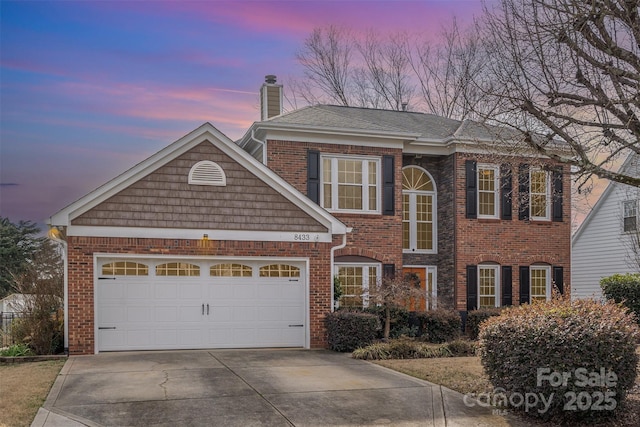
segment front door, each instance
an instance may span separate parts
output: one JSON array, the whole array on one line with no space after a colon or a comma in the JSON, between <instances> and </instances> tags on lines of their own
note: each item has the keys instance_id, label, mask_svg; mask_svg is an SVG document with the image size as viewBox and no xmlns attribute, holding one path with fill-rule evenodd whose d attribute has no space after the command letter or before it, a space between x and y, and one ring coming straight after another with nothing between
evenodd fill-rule
<instances>
[{"instance_id":1,"label":"front door","mask_svg":"<svg viewBox=\"0 0 640 427\"><path fill-rule=\"evenodd\" d=\"M408 267L406 266L402 268L405 275L413 275L419 282L420 288L422 289L424 297L418 302L412 302L410 309L413 310L424 311L428 309L432 309L436 307L435 273L435 267Z\"/></svg>"}]
</instances>

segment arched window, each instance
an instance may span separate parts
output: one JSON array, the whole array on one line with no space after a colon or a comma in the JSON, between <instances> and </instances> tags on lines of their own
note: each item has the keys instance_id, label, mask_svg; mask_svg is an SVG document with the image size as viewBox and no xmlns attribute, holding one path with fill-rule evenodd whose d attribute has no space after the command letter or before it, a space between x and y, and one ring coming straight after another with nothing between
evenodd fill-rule
<instances>
[{"instance_id":1,"label":"arched window","mask_svg":"<svg viewBox=\"0 0 640 427\"><path fill-rule=\"evenodd\" d=\"M144 264L134 262L126 261L118 261L116 262L112 262L108 264L104 264L102 267L102 275L114 275L137 276L148 276L148 266Z\"/></svg>"},{"instance_id":2,"label":"arched window","mask_svg":"<svg viewBox=\"0 0 640 427\"><path fill-rule=\"evenodd\" d=\"M403 252L437 253L437 229L436 214L437 210L436 189L432 178L428 172L416 165L403 168L402 192L403 214Z\"/></svg>"},{"instance_id":3,"label":"arched window","mask_svg":"<svg viewBox=\"0 0 640 427\"><path fill-rule=\"evenodd\" d=\"M217 163L210 161L200 161L193 166L189 172L188 183L198 185L226 186L226 176L222 168Z\"/></svg>"},{"instance_id":4,"label":"arched window","mask_svg":"<svg viewBox=\"0 0 640 427\"><path fill-rule=\"evenodd\" d=\"M210 267L210 275L216 277L252 277L252 269L250 266L239 264L218 264Z\"/></svg>"},{"instance_id":5,"label":"arched window","mask_svg":"<svg viewBox=\"0 0 640 427\"><path fill-rule=\"evenodd\" d=\"M175 262L173 263L169 263L163 264L156 266L156 276L200 276L200 266L188 263Z\"/></svg>"},{"instance_id":6,"label":"arched window","mask_svg":"<svg viewBox=\"0 0 640 427\"><path fill-rule=\"evenodd\" d=\"M300 269L294 266L283 264L273 264L271 265L267 265L260 268L259 273L259 277L300 277Z\"/></svg>"}]
</instances>

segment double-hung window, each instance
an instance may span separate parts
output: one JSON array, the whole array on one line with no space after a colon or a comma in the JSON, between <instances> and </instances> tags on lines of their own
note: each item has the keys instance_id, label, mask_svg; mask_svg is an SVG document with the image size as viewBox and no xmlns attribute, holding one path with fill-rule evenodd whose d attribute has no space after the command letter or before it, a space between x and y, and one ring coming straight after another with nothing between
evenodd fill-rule
<instances>
[{"instance_id":1,"label":"double-hung window","mask_svg":"<svg viewBox=\"0 0 640 427\"><path fill-rule=\"evenodd\" d=\"M478 218L499 218L499 196L500 194L499 167L495 165L478 164L477 169L478 206Z\"/></svg>"},{"instance_id":2,"label":"double-hung window","mask_svg":"<svg viewBox=\"0 0 640 427\"><path fill-rule=\"evenodd\" d=\"M530 198L530 218L533 220L549 220L550 218L551 185L550 181L549 172L539 169L532 169L530 172L530 190L529 194Z\"/></svg>"},{"instance_id":3,"label":"double-hung window","mask_svg":"<svg viewBox=\"0 0 640 427\"><path fill-rule=\"evenodd\" d=\"M381 269L379 264L336 264L336 272L335 274L340 282L342 289L342 295L340 299L340 305L343 307L351 307L358 308L367 307L369 303L368 292L370 286L376 286L381 277Z\"/></svg>"},{"instance_id":4,"label":"double-hung window","mask_svg":"<svg viewBox=\"0 0 640 427\"><path fill-rule=\"evenodd\" d=\"M530 274L530 302L539 301L548 301L551 297L551 270L550 266L531 266L529 270Z\"/></svg>"},{"instance_id":5,"label":"double-hung window","mask_svg":"<svg viewBox=\"0 0 640 427\"><path fill-rule=\"evenodd\" d=\"M426 171L419 167L412 166L403 168L402 196L403 214L403 251L409 252L437 253L437 248L436 193L433 181Z\"/></svg>"},{"instance_id":6,"label":"double-hung window","mask_svg":"<svg viewBox=\"0 0 640 427\"><path fill-rule=\"evenodd\" d=\"M638 202L635 200L628 200L623 202L622 208L623 214L623 232L633 232L637 230Z\"/></svg>"},{"instance_id":7,"label":"double-hung window","mask_svg":"<svg viewBox=\"0 0 640 427\"><path fill-rule=\"evenodd\" d=\"M380 176L380 158L363 157L322 156L322 177L321 196L322 206L328 210L364 213L380 213Z\"/></svg>"},{"instance_id":8,"label":"double-hung window","mask_svg":"<svg viewBox=\"0 0 640 427\"><path fill-rule=\"evenodd\" d=\"M500 267L499 265L478 265L478 308L491 308L500 306L499 293Z\"/></svg>"}]
</instances>

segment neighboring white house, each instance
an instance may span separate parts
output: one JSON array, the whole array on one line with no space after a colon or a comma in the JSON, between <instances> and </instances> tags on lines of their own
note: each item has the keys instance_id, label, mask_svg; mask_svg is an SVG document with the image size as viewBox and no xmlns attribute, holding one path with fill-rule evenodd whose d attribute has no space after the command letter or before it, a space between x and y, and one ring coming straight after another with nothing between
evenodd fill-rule
<instances>
[{"instance_id":1,"label":"neighboring white house","mask_svg":"<svg viewBox=\"0 0 640 427\"><path fill-rule=\"evenodd\" d=\"M571 294L572 298L602 297L601 289L599 285L600 279L618 273L635 273L640 271L640 256L634 249L638 250L638 237L640 237L640 189L611 181L592 210L584 220L572 239L572 267ZM636 155L629 157L621 167L621 171L634 176L640 176L640 156Z\"/></svg>"}]
</instances>

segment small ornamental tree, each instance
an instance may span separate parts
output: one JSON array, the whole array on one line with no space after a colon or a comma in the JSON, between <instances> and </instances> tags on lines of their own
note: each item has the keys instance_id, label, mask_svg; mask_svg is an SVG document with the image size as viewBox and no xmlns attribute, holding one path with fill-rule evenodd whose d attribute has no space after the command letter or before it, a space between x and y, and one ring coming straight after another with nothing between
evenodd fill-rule
<instances>
[{"instance_id":1,"label":"small ornamental tree","mask_svg":"<svg viewBox=\"0 0 640 427\"><path fill-rule=\"evenodd\" d=\"M376 305L383 307L384 311L384 331L383 336L385 340L389 340L391 320L391 309L396 308L405 307L411 303L417 304L426 297L423 289L421 289L419 281L416 281L410 274L404 277L396 275L392 276L384 277L372 286L370 285L368 292L369 306Z\"/></svg>"},{"instance_id":2,"label":"small ornamental tree","mask_svg":"<svg viewBox=\"0 0 640 427\"><path fill-rule=\"evenodd\" d=\"M560 423L592 421L611 417L623 403L628 390L634 385L637 373L638 358L636 344L640 332L633 315L620 305L610 302L603 304L593 300L571 300L565 297L544 302L504 309L500 316L489 317L481 324L479 349L482 364L494 388L494 402L530 416Z\"/></svg>"}]
</instances>

